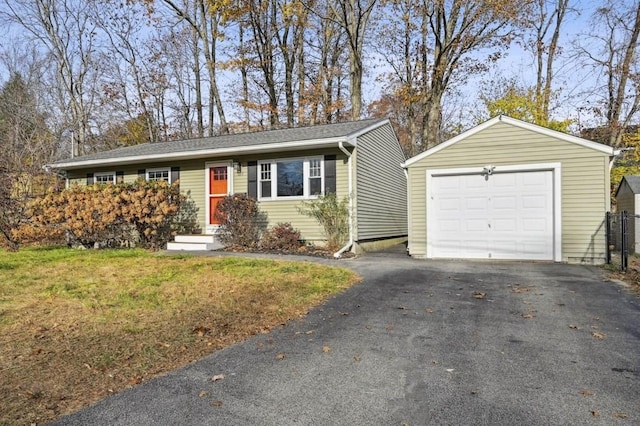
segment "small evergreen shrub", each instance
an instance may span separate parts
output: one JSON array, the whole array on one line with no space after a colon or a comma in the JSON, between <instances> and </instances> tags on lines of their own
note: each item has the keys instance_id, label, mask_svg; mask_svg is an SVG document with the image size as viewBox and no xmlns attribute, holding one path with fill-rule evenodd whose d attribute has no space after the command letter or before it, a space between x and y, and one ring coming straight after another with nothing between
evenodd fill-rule
<instances>
[{"instance_id":1,"label":"small evergreen shrub","mask_svg":"<svg viewBox=\"0 0 640 426\"><path fill-rule=\"evenodd\" d=\"M274 251L283 251L285 252L296 251L300 248L302 244L300 240L300 232L292 227L291 223L278 223L278 224L265 232L261 240L261 248L265 250Z\"/></svg>"}]
</instances>

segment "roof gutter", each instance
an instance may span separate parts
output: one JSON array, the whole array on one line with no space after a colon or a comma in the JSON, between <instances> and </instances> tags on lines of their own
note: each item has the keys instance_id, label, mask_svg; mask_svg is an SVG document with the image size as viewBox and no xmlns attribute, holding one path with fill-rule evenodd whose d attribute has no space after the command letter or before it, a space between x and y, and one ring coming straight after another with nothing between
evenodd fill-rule
<instances>
[{"instance_id":1,"label":"roof gutter","mask_svg":"<svg viewBox=\"0 0 640 426\"><path fill-rule=\"evenodd\" d=\"M337 142L341 143L345 141L344 137L333 138L265 144L219 148L214 148L186 151L178 151L166 153L158 153L142 155L133 155L122 157L81 160L77 158L71 161L61 161L57 163L53 163L46 165L54 169L70 170L99 166L139 164L145 162L155 162L196 159L234 155L248 155L264 153L299 150L300 149L318 149L333 146ZM346 143L351 143L348 139Z\"/></svg>"},{"instance_id":2,"label":"roof gutter","mask_svg":"<svg viewBox=\"0 0 640 426\"><path fill-rule=\"evenodd\" d=\"M349 210L348 212L349 240L346 245L332 255L335 258L341 258L342 254L346 251L353 246L354 242L353 207L353 198L352 194L353 188L352 178L353 174L352 169L352 153L347 150L344 146L343 142L341 140L338 144L338 148L347 156L348 160L348 198Z\"/></svg>"}]
</instances>

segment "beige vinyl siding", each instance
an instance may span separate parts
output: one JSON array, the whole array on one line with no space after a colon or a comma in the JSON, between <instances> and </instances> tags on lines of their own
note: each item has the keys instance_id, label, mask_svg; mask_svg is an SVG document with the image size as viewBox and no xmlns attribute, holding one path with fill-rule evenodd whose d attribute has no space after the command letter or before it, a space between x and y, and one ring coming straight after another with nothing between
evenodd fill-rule
<instances>
[{"instance_id":1,"label":"beige vinyl siding","mask_svg":"<svg viewBox=\"0 0 640 426\"><path fill-rule=\"evenodd\" d=\"M357 222L356 240L364 240L407 235L407 181L401 165L405 160L403 153L390 125L387 124L358 137L355 152L355 203Z\"/></svg>"},{"instance_id":2,"label":"beige vinyl siding","mask_svg":"<svg viewBox=\"0 0 640 426\"><path fill-rule=\"evenodd\" d=\"M300 214L297 209L303 202L299 200L285 200L281 199L261 201L258 204L260 211L266 214L267 218L266 226L271 227L281 223L290 223L296 229L300 231L303 239L311 242L324 240L323 231L319 224L313 219ZM242 171L240 175L234 173L234 193L247 193L248 184L247 161L308 157L330 155L336 155L336 192L339 198L346 196L348 192L348 175L347 158L339 149L333 151L321 150L302 151L293 153L286 153L263 155L259 157L244 157L238 158L242 165Z\"/></svg>"},{"instance_id":3,"label":"beige vinyl siding","mask_svg":"<svg viewBox=\"0 0 640 426\"><path fill-rule=\"evenodd\" d=\"M605 241L604 218L610 204L608 171L609 159L607 154L569 142L503 123L497 123L409 166L409 189L411 224L409 239L410 253L418 257L426 256L427 215L426 202L426 171L432 169L438 169L509 165L522 165L540 163L561 163L562 207L562 260L567 261L601 262L605 256Z\"/></svg>"},{"instance_id":4,"label":"beige vinyl siding","mask_svg":"<svg viewBox=\"0 0 640 426\"><path fill-rule=\"evenodd\" d=\"M132 166L86 169L68 172L69 183L86 184L86 174L104 171L124 171L124 182L134 182L138 177L138 169L170 167L180 167L180 188L194 204L197 210L199 226L204 231L206 224L206 181L207 177L205 169L207 163L228 163L232 160L228 156L220 159L213 158L165 163L141 164ZM339 198L348 195L348 178L347 157L337 148L333 150L311 150L296 152L279 153L257 156L234 156L233 160L241 164L241 172L233 171L233 184L232 193L246 193L248 186L248 175L247 162L260 160L293 158L319 156L336 154L336 188ZM300 200L259 201L259 209L266 214L268 221L265 226L271 227L279 223L291 223L294 228L300 230L303 238L310 241L317 241L324 240L321 227L312 219L298 213L297 206L302 205Z\"/></svg>"},{"instance_id":5,"label":"beige vinyl siding","mask_svg":"<svg viewBox=\"0 0 640 426\"><path fill-rule=\"evenodd\" d=\"M136 166L113 166L111 167L104 167L88 169L76 170L67 172L67 178L70 185L78 184L79 185L85 185L86 183L88 173L117 172L123 172L124 174L123 178L125 183L133 183L138 177ZM154 168L159 167L154 165Z\"/></svg>"}]
</instances>

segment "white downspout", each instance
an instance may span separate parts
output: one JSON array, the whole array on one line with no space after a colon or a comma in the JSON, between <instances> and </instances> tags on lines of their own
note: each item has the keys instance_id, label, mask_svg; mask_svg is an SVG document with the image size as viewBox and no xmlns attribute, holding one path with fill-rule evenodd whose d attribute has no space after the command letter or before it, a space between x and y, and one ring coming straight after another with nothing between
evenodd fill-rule
<instances>
[{"instance_id":1,"label":"white downspout","mask_svg":"<svg viewBox=\"0 0 640 426\"><path fill-rule=\"evenodd\" d=\"M349 240L346 245L332 255L335 258L340 258L344 252L352 246L354 242L353 209L353 199L352 192L353 188L352 179L352 153L350 152L344 147L343 142L339 142L338 146L341 151L347 156L348 160L348 198L349 216L348 220L349 224Z\"/></svg>"},{"instance_id":2,"label":"white downspout","mask_svg":"<svg viewBox=\"0 0 640 426\"><path fill-rule=\"evenodd\" d=\"M409 235L411 228L411 214L410 216L411 208L411 203L409 187L409 180L408 169L402 164L407 186L407 206L406 204L407 212L407 232L408 234L406 252L408 255L410 252L410 248L411 236Z\"/></svg>"},{"instance_id":3,"label":"white downspout","mask_svg":"<svg viewBox=\"0 0 640 426\"><path fill-rule=\"evenodd\" d=\"M610 158L609 165L609 172L611 173L613 167L616 160L626 151L634 150L636 148L623 148L618 150L614 150L613 154Z\"/></svg>"}]
</instances>

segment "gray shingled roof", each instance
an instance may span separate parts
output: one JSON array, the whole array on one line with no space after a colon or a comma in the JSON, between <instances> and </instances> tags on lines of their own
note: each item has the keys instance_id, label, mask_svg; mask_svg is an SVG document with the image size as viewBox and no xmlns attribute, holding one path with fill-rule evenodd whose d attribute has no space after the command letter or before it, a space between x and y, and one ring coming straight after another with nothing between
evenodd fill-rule
<instances>
[{"instance_id":1,"label":"gray shingled roof","mask_svg":"<svg viewBox=\"0 0 640 426\"><path fill-rule=\"evenodd\" d=\"M624 179L627 183L634 194L639 194L640 192L640 176L630 175L628 176L624 176Z\"/></svg>"},{"instance_id":2,"label":"gray shingled roof","mask_svg":"<svg viewBox=\"0 0 640 426\"><path fill-rule=\"evenodd\" d=\"M217 136L166 142L148 143L119 148L55 162L49 166L54 167L63 164L68 167L74 163L81 163L89 161L137 157L144 157L150 155L165 155L169 158L173 154L206 150L224 149L246 147L258 147L264 145L291 142L300 142L326 139L345 138L357 134L367 128L386 119L368 119L364 120L312 126Z\"/></svg>"}]
</instances>

